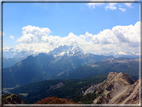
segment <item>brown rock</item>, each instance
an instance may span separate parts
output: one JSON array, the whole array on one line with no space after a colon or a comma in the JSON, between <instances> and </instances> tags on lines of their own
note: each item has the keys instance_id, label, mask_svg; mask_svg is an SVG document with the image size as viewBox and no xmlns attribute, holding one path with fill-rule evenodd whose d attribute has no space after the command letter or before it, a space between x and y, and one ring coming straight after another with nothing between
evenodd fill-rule
<instances>
[{"instance_id":1,"label":"brown rock","mask_svg":"<svg viewBox=\"0 0 142 107\"><path fill-rule=\"evenodd\" d=\"M48 97L39 101L33 104L78 104L74 102L64 98L60 98L52 96L50 97Z\"/></svg>"}]
</instances>

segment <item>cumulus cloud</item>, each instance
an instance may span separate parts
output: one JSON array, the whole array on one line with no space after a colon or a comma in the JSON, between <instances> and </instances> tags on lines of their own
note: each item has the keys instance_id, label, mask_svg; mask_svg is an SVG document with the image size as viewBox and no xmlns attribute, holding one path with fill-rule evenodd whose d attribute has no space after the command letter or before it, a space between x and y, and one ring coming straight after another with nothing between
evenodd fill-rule
<instances>
[{"instance_id":1,"label":"cumulus cloud","mask_svg":"<svg viewBox=\"0 0 142 107\"><path fill-rule=\"evenodd\" d=\"M20 39L16 40L19 42L22 44L16 45L15 49L19 51L26 50L24 51L28 51L32 50L36 53L38 53L42 52L47 53L57 47L61 45L76 45L83 49L84 52L87 53L91 53L98 54L108 52L113 52L115 51L120 52L127 53L127 51L132 52L139 51L140 43L140 22L138 22L134 25L122 26L115 26L111 29L106 29L102 31L101 31L97 34L93 34L88 32L88 31L83 35L76 35L72 32L69 33L66 37L62 37L58 36L50 35L50 31L51 32L49 28L41 28L33 26L31 26L23 27L23 34Z\"/></svg>"},{"instance_id":2,"label":"cumulus cloud","mask_svg":"<svg viewBox=\"0 0 142 107\"><path fill-rule=\"evenodd\" d=\"M14 36L10 35L10 38L13 39L14 39Z\"/></svg>"},{"instance_id":3,"label":"cumulus cloud","mask_svg":"<svg viewBox=\"0 0 142 107\"><path fill-rule=\"evenodd\" d=\"M41 28L29 25L30 26L23 27L22 30L23 30L22 33L23 34L20 39L19 37L17 40L17 42L28 43L37 43L41 42L42 36L48 36L51 32L49 28Z\"/></svg>"},{"instance_id":4,"label":"cumulus cloud","mask_svg":"<svg viewBox=\"0 0 142 107\"><path fill-rule=\"evenodd\" d=\"M124 8L120 8L118 9L124 12L127 10Z\"/></svg>"},{"instance_id":5,"label":"cumulus cloud","mask_svg":"<svg viewBox=\"0 0 142 107\"><path fill-rule=\"evenodd\" d=\"M86 35L89 39L90 40L95 44L112 44L117 42L118 41L115 35L110 29L108 29L101 31L99 34L95 35L91 34L87 32L86 32L85 36Z\"/></svg>"},{"instance_id":6,"label":"cumulus cloud","mask_svg":"<svg viewBox=\"0 0 142 107\"><path fill-rule=\"evenodd\" d=\"M138 43L140 42L140 22L138 22L133 26L134 25L124 26L116 26L112 28L112 30L120 42L136 43Z\"/></svg>"}]
</instances>

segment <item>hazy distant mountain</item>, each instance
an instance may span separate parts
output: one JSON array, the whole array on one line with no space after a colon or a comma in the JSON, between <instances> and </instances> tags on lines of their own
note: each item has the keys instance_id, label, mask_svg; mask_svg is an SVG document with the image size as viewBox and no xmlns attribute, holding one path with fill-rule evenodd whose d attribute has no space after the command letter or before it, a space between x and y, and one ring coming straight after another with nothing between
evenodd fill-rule
<instances>
[{"instance_id":1,"label":"hazy distant mountain","mask_svg":"<svg viewBox=\"0 0 142 107\"><path fill-rule=\"evenodd\" d=\"M22 52L15 51L14 53L13 48L8 49L10 50L4 51L3 52L3 68L5 68L10 67L19 62L31 55L35 56L35 54L33 54L33 51L20 51Z\"/></svg>"},{"instance_id":2,"label":"hazy distant mountain","mask_svg":"<svg viewBox=\"0 0 142 107\"><path fill-rule=\"evenodd\" d=\"M4 49L3 52L3 57L6 58L13 58L15 55L16 54L13 50L13 48L9 48L11 49Z\"/></svg>"},{"instance_id":3,"label":"hazy distant mountain","mask_svg":"<svg viewBox=\"0 0 142 107\"><path fill-rule=\"evenodd\" d=\"M3 57L7 59L10 58L17 58L15 59L21 58L25 59L26 58L30 55L34 55L32 50L30 51L18 51L17 49L15 52L13 48L9 48L11 49L7 49L3 50Z\"/></svg>"},{"instance_id":4,"label":"hazy distant mountain","mask_svg":"<svg viewBox=\"0 0 142 107\"><path fill-rule=\"evenodd\" d=\"M108 56L112 55L116 58L122 57L129 58L140 58L138 57L140 56L135 53L127 52L124 54L120 54L117 52L111 52L109 53L104 53L104 55L108 55ZM137 52L137 51L136 50L136 52Z\"/></svg>"},{"instance_id":5,"label":"hazy distant mountain","mask_svg":"<svg viewBox=\"0 0 142 107\"><path fill-rule=\"evenodd\" d=\"M48 54L41 53L38 55L34 57L33 56L29 56L25 59L11 67L3 69L3 87L14 87L17 85L22 85L30 83L48 79L52 79L57 78L57 77L73 70L77 68L86 64L104 60L109 59L114 57L112 56L95 55L91 54L84 54L82 50L79 47L61 46L59 48L63 51L57 51L58 49L56 48ZM58 53L66 52L67 55L59 56L61 57L57 57L54 55L59 55Z\"/></svg>"},{"instance_id":6,"label":"hazy distant mountain","mask_svg":"<svg viewBox=\"0 0 142 107\"><path fill-rule=\"evenodd\" d=\"M10 67L19 62L24 59L22 58L3 58L3 68L5 68Z\"/></svg>"}]
</instances>

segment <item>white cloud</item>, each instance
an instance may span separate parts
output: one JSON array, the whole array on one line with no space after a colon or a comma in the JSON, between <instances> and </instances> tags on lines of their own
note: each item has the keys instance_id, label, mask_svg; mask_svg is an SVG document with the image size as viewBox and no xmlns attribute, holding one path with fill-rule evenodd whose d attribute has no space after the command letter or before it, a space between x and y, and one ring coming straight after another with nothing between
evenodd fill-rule
<instances>
[{"instance_id":1,"label":"white cloud","mask_svg":"<svg viewBox=\"0 0 142 107\"><path fill-rule=\"evenodd\" d=\"M122 4L126 5L128 7L132 8L132 3L87 3L87 5L91 8L96 8L96 6L105 6L105 9L108 10L108 9L113 10L117 9L116 5L119 4L117 5L121 8L118 8L124 12L126 9L122 8ZM118 0L121 1L125 1L123 0ZM135 0L130 0L133 1ZM115 0L111 0L113 1ZM106 1L107 1L108 0L106 0Z\"/></svg>"},{"instance_id":2,"label":"white cloud","mask_svg":"<svg viewBox=\"0 0 142 107\"><path fill-rule=\"evenodd\" d=\"M20 39L18 37L17 42L28 43L37 43L41 42L42 36L48 36L51 32L49 28L41 28L29 25L30 26L23 27L22 30L23 30L22 34L23 34Z\"/></svg>"},{"instance_id":3,"label":"white cloud","mask_svg":"<svg viewBox=\"0 0 142 107\"><path fill-rule=\"evenodd\" d=\"M140 22L138 22L133 26L134 25L124 26L116 26L112 28L112 30L119 40L120 42L135 43L140 43Z\"/></svg>"},{"instance_id":4,"label":"white cloud","mask_svg":"<svg viewBox=\"0 0 142 107\"><path fill-rule=\"evenodd\" d=\"M14 36L10 35L10 38L13 39L14 39Z\"/></svg>"},{"instance_id":5,"label":"white cloud","mask_svg":"<svg viewBox=\"0 0 142 107\"><path fill-rule=\"evenodd\" d=\"M132 3L125 3L126 6L131 7L132 7Z\"/></svg>"},{"instance_id":6,"label":"white cloud","mask_svg":"<svg viewBox=\"0 0 142 107\"><path fill-rule=\"evenodd\" d=\"M24 27L23 32L23 34L20 39L16 40L22 43L18 45L17 44L15 48L20 51L25 50L29 51L32 50L36 53L39 52L43 52L47 53L57 47L61 45L77 45L81 48L82 48L85 53L91 53L98 54L108 52L113 52L115 51L120 52L127 53L127 51L132 52L139 51L140 44L139 46L140 40L140 22L138 22L134 25L122 26L115 26L111 29L106 29L102 31L98 32L100 33L94 35L88 32L87 32L83 35L76 35L72 32L71 32L65 37L56 36L50 35L50 31L51 32L49 28L41 28L33 26L30 26ZM30 29L27 28L31 27L30 28Z\"/></svg>"},{"instance_id":7,"label":"white cloud","mask_svg":"<svg viewBox=\"0 0 142 107\"><path fill-rule=\"evenodd\" d=\"M124 12L127 10L123 8L120 8L118 9Z\"/></svg>"},{"instance_id":8,"label":"white cloud","mask_svg":"<svg viewBox=\"0 0 142 107\"><path fill-rule=\"evenodd\" d=\"M92 8L95 8L97 6L101 6L105 3L88 3L87 5Z\"/></svg>"},{"instance_id":9,"label":"white cloud","mask_svg":"<svg viewBox=\"0 0 142 107\"><path fill-rule=\"evenodd\" d=\"M108 3L110 4L106 6L105 9L107 10L108 9L115 10L116 8L116 6L114 6L118 3Z\"/></svg>"}]
</instances>

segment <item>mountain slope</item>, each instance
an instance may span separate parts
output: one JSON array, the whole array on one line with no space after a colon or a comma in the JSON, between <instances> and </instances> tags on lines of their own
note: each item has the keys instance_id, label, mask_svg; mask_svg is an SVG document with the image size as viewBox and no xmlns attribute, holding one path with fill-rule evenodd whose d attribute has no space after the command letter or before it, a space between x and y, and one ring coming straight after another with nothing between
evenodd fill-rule
<instances>
[{"instance_id":1,"label":"mountain slope","mask_svg":"<svg viewBox=\"0 0 142 107\"><path fill-rule=\"evenodd\" d=\"M54 60L54 57L51 55L39 54L38 57L29 56L27 59L25 59L13 66L12 67L3 69L3 87L15 87L17 85L22 85L30 83L39 81L47 79L51 76L53 69L50 65L51 60Z\"/></svg>"},{"instance_id":2,"label":"mountain slope","mask_svg":"<svg viewBox=\"0 0 142 107\"><path fill-rule=\"evenodd\" d=\"M30 103L34 103L38 101L47 97L54 96L60 97L61 98L65 98L70 100L77 96L78 95L83 95L84 91L88 88L93 84L96 84L102 81L106 78L107 75L94 75L96 76L92 76L85 79L81 79L65 80L47 80L35 83L29 84L9 90L5 91L6 92L15 93L21 97L24 100ZM26 97L25 95L26 93Z\"/></svg>"},{"instance_id":3,"label":"mountain slope","mask_svg":"<svg viewBox=\"0 0 142 107\"><path fill-rule=\"evenodd\" d=\"M98 74L108 74L110 72L118 72L116 73L123 72L128 74L135 80L137 80L139 76L139 59L135 59L121 58L112 58L110 59L105 60L98 62L97 62L90 64L82 66L68 73L64 73L64 74L58 77L59 78L69 79L74 78L83 78L87 77L91 75Z\"/></svg>"},{"instance_id":4,"label":"mountain slope","mask_svg":"<svg viewBox=\"0 0 142 107\"><path fill-rule=\"evenodd\" d=\"M5 68L10 67L23 60L23 58L10 58L6 59L8 58L3 58L3 68ZM1 59L0 58L0 60L1 60Z\"/></svg>"}]
</instances>

